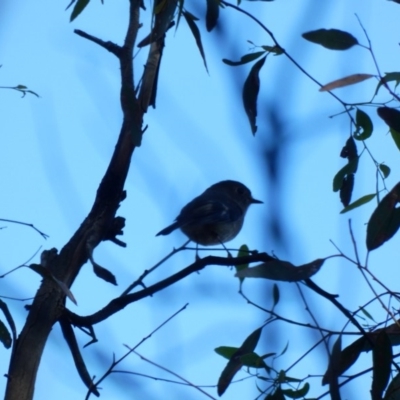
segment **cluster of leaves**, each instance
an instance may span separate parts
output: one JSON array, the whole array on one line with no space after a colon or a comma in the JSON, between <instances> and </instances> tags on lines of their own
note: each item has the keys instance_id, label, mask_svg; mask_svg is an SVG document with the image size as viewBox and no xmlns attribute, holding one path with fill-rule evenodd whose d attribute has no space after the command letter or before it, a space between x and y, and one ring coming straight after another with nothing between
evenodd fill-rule
<instances>
[{"instance_id":1,"label":"cluster of leaves","mask_svg":"<svg viewBox=\"0 0 400 400\"><path fill-rule=\"evenodd\" d=\"M351 105L343 103L354 127L341 153L342 158L347 158L348 162L335 176L333 180L333 191L340 191L340 198L345 208L341 211L344 213L360 206L379 196L379 186L377 183L375 193L365 195L351 203L351 199L360 156L357 150L356 141L361 142L366 149L365 141L372 136L374 127L370 116L357 105ZM399 189L398 183L378 204L368 223L366 244L369 251L379 247L396 233L400 226L400 220L397 205L399 201L398 195ZM335 29L326 30L322 29L305 33L303 37L328 49L337 50L346 50L357 45L361 46L356 38L349 33ZM399 149L400 121L400 111L393 107L389 107L384 104L378 104L371 101L369 106L376 106L377 115L387 124L396 145ZM355 74L334 81L320 88L324 91L329 91L352 84L358 83L376 76L371 74ZM382 76L378 75L378 83L375 91L374 98L378 93L379 89L383 86L387 88L393 100L400 102L400 98L389 88L388 83L393 82L395 90L400 82L400 72L391 72ZM378 176L384 181L389 175L391 170L386 164L375 162L377 168L379 172ZM373 54L370 46L365 48Z\"/></svg>"},{"instance_id":2,"label":"cluster of leaves","mask_svg":"<svg viewBox=\"0 0 400 400\"><path fill-rule=\"evenodd\" d=\"M316 327L321 333L325 332L320 343L337 335L337 339L332 347L328 365L322 379L322 385L329 385L329 391L332 399L341 400L339 388L343 383L339 384L339 380L357 361L362 353L372 352L372 375L371 388L372 400L397 400L400 389L400 373L395 358L399 356L393 353L393 346L400 346L400 329L398 320L383 328L376 328L379 326L364 307L360 307L358 311L352 315L331 296L313 283L309 278L316 273L323 264L324 260L318 260L303 266L296 267L287 262L272 259L255 267L250 267L246 264L237 266L237 276L242 284L244 277L272 279L276 281L279 268L284 268L287 272L282 272L278 280L287 281L305 282L308 287L330 300L339 308L360 331L359 338L343 349L342 340L346 333L339 334L331 333L326 334L327 330L322 331L321 326ZM280 299L279 285L274 284L272 290L272 306L270 310L264 309L270 316L265 324L250 334L239 347L221 346L215 349L216 354L229 359L218 380L218 394L222 395L232 383L234 376L241 370L246 369L248 374L264 384L264 388L257 384L259 390L266 400L280 400L304 398L309 392L312 386L303 378L299 378L288 375L289 370L276 370L273 365L275 360L287 352L288 344L279 354L273 353L260 354L255 351L263 332L269 324L281 318L276 310ZM367 331L355 320L354 316L359 311L374 323ZM243 245L238 254L238 258L249 250ZM296 278L294 270L301 270ZM351 376L346 378L344 384L351 380ZM396 372L391 378L393 368ZM364 375L370 369L364 369ZM288 272L292 267L294 272Z\"/></svg>"},{"instance_id":3,"label":"cluster of leaves","mask_svg":"<svg viewBox=\"0 0 400 400\"><path fill-rule=\"evenodd\" d=\"M229 360L228 361L218 380L217 390L220 396L227 390L237 372L245 367L251 375L251 370L256 370L254 377L260 380L266 384L266 389L259 388L260 392L266 395L265 400L284 400L285 396L290 399L303 398L308 392L311 386L307 382L302 385L304 380L288 376L285 370L277 371L273 366L273 362L287 351L288 345L278 354L274 353L268 353L260 356L255 350L260 340L263 329L270 321L268 321L263 327L259 328L250 334L244 341L240 347L224 346L220 346L214 350L217 354ZM244 278L257 278L277 280L289 282L299 281L307 279L317 273L325 260L316 260L308 264L301 266L295 266L288 262L271 258L271 260L253 267L246 264L236 266L236 274L242 285ZM273 311L279 302L280 296L278 285L274 284L272 289ZM247 246L243 244L238 253L238 257L245 255L249 250ZM272 360L267 364L267 360Z\"/></svg>"},{"instance_id":4,"label":"cluster of leaves","mask_svg":"<svg viewBox=\"0 0 400 400\"><path fill-rule=\"evenodd\" d=\"M396 323L384 329L379 329L367 334L359 326L361 337L345 349L341 350L341 335L336 341L333 347L329 365L322 384L329 384L332 398L340 399L338 378L354 364L361 353L372 350L372 382L371 391L373 399L395 399L399 388L400 374L395 375L389 385L392 364L396 367L391 346L398 345L398 328ZM262 327L251 334L240 347L220 347L215 351L229 360L219 379L218 391L220 395L226 390L236 373L243 367L266 371L268 377L263 377L256 373L257 378L267 380L270 384L269 389L261 392L267 395L266 399L300 398L305 396L309 389L308 383L294 389L284 389L282 383L303 382L296 378L281 379L286 376L285 371L275 372L275 378L271 378L272 367L266 364L266 360L276 354L259 355L254 351L262 331ZM373 135L374 127L371 116L358 104L348 104L334 95L344 107L352 123L353 128L340 154L348 162L333 178L333 190L340 193L340 198L344 206L342 213L350 211L376 198L379 199L382 190L378 185L375 193L365 195L355 201L351 202L355 179L361 155L370 153L358 152L357 145L367 148L366 141ZM400 72L392 72L381 75L378 68L377 74L367 74L359 73L341 78L319 87L321 92L328 92L346 86L356 84L375 77L379 80L373 98L383 86L392 97L387 103L375 103L371 102L367 105L375 108L377 114L386 124L399 151L400 123L400 111L395 107L386 106L389 101L400 102L399 98L394 91L400 83ZM369 220L367 228L366 246L368 251L374 250L393 237L400 227L400 183L397 183L378 203ZM249 119L252 133L256 133L257 99L260 87L259 73L269 53L288 54L275 42L273 46L260 46L261 50L245 54L239 61L223 60L227 65L238 66L255 61L243 86L243 104ZM373 55L371 46L362 46L352 34L336 29L321 29L304 33L303 38L331 50L347 50L356 45L366 48ZM289 281L285 262L277 260L251 268L243 267L236 275L241 279L250 277ZM390 166L374 160L379 178L383 183L391 172ZM322 265L321 260L316 260L309 266ZM393 89L388 85L394 83ZM288 263L289 271L292 266Z\"/></svg>"},{"instance_id":5,"label":"cluster of leaves","mask_svg":"<svg viewBox=\"0 0 400 400\"><path fill-rule=\"evenodd\" d=\"M302 398L308 393L310 386L307 382L301 387L295 389L284 386L300 385L302 381L299 379L290 377L286 375L285 371L275 371L274 368L266 363L266 359L275 359L285 353L288 347L286 346L280 354L270 353L261 356L256 353L255 349L261 337L262 328L258 328L248 336L239 348L235 347L222 346L215 349L216 353L229 360L226 366L220 375L217 389L220 396L225 392L237 372L244 367L248 369L254 369L258 371L265 371L266 377L257 373L257 378L269 383L269 387L266 400L284 400L285 396L292 399ZM274 286L275 293L279 293L276 286Z\"/></svg>"},{"instance_id":6,"label":"cluster of leaves","mask_svg":"<svg viewBox=\"0 0 400 400\"><path fill-rule=\"evenodd\" d=\"M384 329L379 329L374 332L368 333L363 336L342 350L341 346L342 342L342 336L339 336L333 346L327 371L324 375L322 382L324 385L329 384L331 393L337 393L336 398L338 398L338 378L349 368L355 363L362 352L372 351L372 372L371 395L372 399L397 400L400 387L400 375L399 371L390 382L392 364L397 367L394 361L392 346L399 345L398 332L399 329L396 323ZM331 397L335 398L335 394ZM386 388L386 393L384 394Z\"/></svg>"}]
</instances>

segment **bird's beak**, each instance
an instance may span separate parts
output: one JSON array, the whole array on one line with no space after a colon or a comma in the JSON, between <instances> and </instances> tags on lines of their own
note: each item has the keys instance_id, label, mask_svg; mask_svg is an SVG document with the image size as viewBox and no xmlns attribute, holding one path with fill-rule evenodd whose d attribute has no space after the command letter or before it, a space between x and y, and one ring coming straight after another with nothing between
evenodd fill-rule
<instances>
[{"instance_id":1,"label":"bird's beak","mask_svg":"<svg viewBox=\"0 0 400 400\"><path fill-rule=\"evenodd\" d=\"M258 199L251 198L251 204L263 204L263 201L257 200Z\"/></svg>"}]
</instances>

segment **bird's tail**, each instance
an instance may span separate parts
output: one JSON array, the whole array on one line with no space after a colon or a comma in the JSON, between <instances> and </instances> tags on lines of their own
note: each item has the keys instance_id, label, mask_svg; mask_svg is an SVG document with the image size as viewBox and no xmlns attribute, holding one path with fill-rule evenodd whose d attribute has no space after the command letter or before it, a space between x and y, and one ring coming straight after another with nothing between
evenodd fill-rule
<instances>
[{"instance_id":1,"label":"bird's tail","mask_svg":"<svg viewBox=\"0 0 400 400\"><path fill-rule=\"evenodd\" d=\"M180 227L180 224L179 226L178 222L176 222L165 228L156 234L156 236L163 235L167 235L169 234L176 229Z\"/></svg>"}]
</instances>

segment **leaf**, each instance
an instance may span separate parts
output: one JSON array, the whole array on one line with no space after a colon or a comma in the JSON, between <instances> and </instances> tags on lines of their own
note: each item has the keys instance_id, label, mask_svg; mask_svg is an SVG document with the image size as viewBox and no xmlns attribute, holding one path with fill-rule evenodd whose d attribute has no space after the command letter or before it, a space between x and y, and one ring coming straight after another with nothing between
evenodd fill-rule
<instances>
[{"instance_id":1,"label":"leaf","mask_svg":"<svg viewBox=\"0 0 400 400\"><path fill-rule=\"evenodd\" d=\"M346 207L348 206L351 200L352 193L354 186L354 174L352 173L347 175L343 178L342 185L340 189L340 199L343 205Z\"/></svg>"},{"instance_id":2,"label":"leaf","mask_svg":"<svg viewBox=\"0 0 400 400\"><path fill-rule=\"evenodd\" d=\"M396 109L387 107L380 107L376 110L381 119L383 119L386 124L392 129L398 132L400 132L400 111Z\"/></svg>"},{"instance_id":3,"label":"leaf","mask_svg":"<svg viewBox=\"0 0 400 400\"><path fill-rule=\"evenodd\" d=\"M263 328L258 328L249 335L245 340L242 345L239 349L238 352L242 352L245 354L253 352L258 343L259 340L261 335L262 329Z\"/></svg>"},{"instance_id":4,"label":"leaf","mask_svg":"<svg viewBox=\"0 0 400 400\"><path fill-rule=\"evenodd\" d=\"M274 352L270 352L272 353L267 353L261 356L262 359L264 359L275 356L277 354Z\"/></svg>"},{"instance_id":5,"label":"leaf","mask_svg":"<svg viewBox=\"0 0 400 400\"><path fill-rule=\"evenodd\" d=\"M360 306L360 311L368 318L374 322L376 323L376 322L372 316L365 308L361 307Z\"/></svg>"},{"instance_id":6,"label":"leaf","mask_svg":"<svg viewBox=\"0 0 400 400\"><path fill-rule=\"evenodd\" d=\"M368 340L364 337L362 337L351 344L344 349L341 354L340 367L340 374L342 374L352 366L357 360L361 352L365 351L365 344Z\"/></svg>"},{"instance_id":7,"label":"leaf","mask_svg":"<svg viewBox=\"0 0 400 400\"><path fill-rule=\"evenodd\" d=\"M2 311L10 328L11 328L12 336L15 342L16 338L16 328L15 323L7 305L7 304L0 299L0 308Z\"/></svg>"},{"instance_id":8,"label":"leaf","mask_svg":"<svg viewBox=\"0 0 400 400\"><path fill-rule=\"evenodd\" d=\"M201 39L201 35L199 30L195 22L194 21L195 17L193 15L186 11L184 11L183 14L188 25L194 37L202 58L207 72L208 72L208 69L204 51Z\"/></svg>"},{"instance_id":9,"label":"leaf","mask_svg":"<svg viewBox=\"0 0 400 400\"><path fill-rule=\"evenodd\" d=\"M400 133L393 129L390 129L390 133L398 149L400 150Z\"/></svg>"},{"instance_id":10,"label":"leaf","mask_svg":"<svg viewBox=\"0 0 400 400\"><path fill-rule=\"evenodd\" d=\"M265 362L262 357L261 357L257 354L254 352L243 355L240 358L243 365L244 366L251 368L260 369L260 368L264 369L268 369L269 368L265 363Z\"/></svg>"},{"instance_id":11,"label":"leaf","mask_svg":"<svg viewBox=\"0 0 400 400\"><path fill-rule=\"evenodd\" d=\"M68 287L65 283L58 279L54 276L52 276L52 278L59 286L67 297L76 305L77 305L77 302L74 296Z\"/></svg>"},{"instance_id":12,"label":"leaf","mask_svg":"<svg viewBox=\"0 0 400 400\"><path fill-rule=\"evenodd\" d=\"M77 0L70 17L70 22L72 22L86 7L89 4L90 0Z\"/></svg>"},{"instance_id":13,"label":"leaf","mask_svg":"<svg viewBox=\"0 0 400 400\"><path fill-rule=\"evenodd\" d=\"M152 25L151 33L141 40L136 46L140 48L146 46L163 38L168 30L173 26L173 20L177 6L178 0L158 0L153 2L154 4L153 10ZM196 19L193 15L192 18Z\"/></svg>"},{"instance_id":14,"label":"leaf","mask_svg":"<svg viewBox=\"0 0 400 400\"><path fill-rule=\"evenodd\" d=\"M283 394L287 397L294 399L302 398L308 393L310 386L308 382L306 382L302 388L297 390L290 389L286 389L282 390Z\"/></svg>"},{"instance_id":15,"label":"leaf","mask_svg":"<svg viewBox=\"0 0 400 400\"><path fill-rule=\"evenodd\" d=\"M274 307L278 304L280 297L279 288L277 284L275 283L274 282L273 289L273 307Z\"/></svg>"},{"instance_id":16,"label":"leaf","mask_svg":"<svg viewBox=\"0 0 400 400\"><path fill-rule=\"evenodd\" d=\"M24 92L23 90L24 94L29 93L39 98L40 96L35 92L31 90L24 90Z\"/></svg>"},{"instance_id":17,"label":"leaf","mask_svg":"<svg viewBox=\"0 0 400 400\"><path fill-rule=\"evenodd\" d=\"M262 278L274 280L291 282L303 280L309 278L319 271L325 260L326 259L316 259L310 263L297 267L288 262L279 260L272 260L244 270L237 272L235 276L240 277Z\"/></svg>"},{"instance_id":18,"label":"leaf","mask_svg":"<svg viewBox=\"0 0 400 400\"><path fill-rule=\"evenodd\" d=\"M339 375L341 375L353 365L357 360L361 352L367 352L371 350L377 341L379 336L382 331L384 331L390 340L392 346L396 346L400 345L400 329L396 322L385 328L381 329L371 332L367 332L366 335L361 337L344 349L341 353ZM328 382L326 374L323 379L322 384L324 385Z\"/></svg>"},{"instance_id":19,"label":"leaf","mask_svg":"<svg viewBox=\"0 0 400 400\"><path fill-rule=\"evenodd\" d=\"M302 381L301 379L291 377L287 376L285 371L280 369L278 377L278 382L281 383L294 383L292 382L298 383Z\"/></svg>"},{"instance_id":20,"label":"leaf","mask_svg":"<svg viewBox=\"0 0 400 400\"><path fill-rule=\"evenodd\" d=\"M283 392L280 386L278 386L274 393L267 396L266 400L286 400L284 396Z\"/></svg>"},{"instance_id":21,"label":"leaf","mask_svg":"<svg viewBox=\"0 0 400 400\"><path fill-rule=\"evenodd\" d=\"M332 400L340 399L338 379L341 374L340 366L341 356L341 334L335 342L332 348L332 351L330 356L329 363L327 370L323 378L323 384L329 383L329 390Z\"/></svg>"},{"instance_id":22,"label":"leaf","mask_svg":"<svg viewBox=\"0 0 400 400\"><path fill-rule=\"evenodd\" d=\"M377 94L381 86L385 83L391 82L392 81L396 81L395 88L400 84L400 72L392 72L390 73L385 73L385 76L383 77L382 78L378 84L375 92L375 96Z\"/></svg>"},{"instance_id":23,"label":"leaf","mask_svg":"<svg viewBox=\"0 0 400 400\"><path fill-rule=\"evenodd\" d=\"M76 0L71 0L69 4L68 5L65 10L68 10L72 5L73 4L74 4Z\"/></svg>"},{"instance_id":24,"label":"leaf","mask_svg":"<svg viewBox=\"0 0 400 400\"><path fill-rule=\"evenodd\" d=\"M383 164L379 164L379 168L381 171L385 179L388 177L391 171L390 167L386 166L388 165Z\"/></svg>"},{"instance_id":25,"label":"leaf","mask_svg":"<svg viewBox=\"0 0 400 400\"><path fill-rule=\"evenodd\" d=\"M221 60L226 64L232 66L237 66L245 64L250 62L256 59L265 54L265 51L260 51L258 52L250 53L245 55L241 57L240 61L233 61L226 59Z\"/></svg>"},{"instance_id":26,"label":"leaf","mask_svg":"<svg viewBox=\"0 0 400 400\"><path fill-rule=\"evenodd\" d=\"M288 349L289 347L289 342L287 342L287 343L282 351L279 355L280 356L284 355Z\"/></svg>"},{"instance_id":27,"label":"leaf","mask_svg":"<svg viewBox=\"0 0 400 400\"><path fill-rule=\"evenodd\" d=\"M389 385L386 391L385 395L384 400L400 400L400 373L398 373L392 380Z\"/></svg>"},{"instance_id":28,"label":"leaf","mask_svg":"<svg viewBox=\"0 0 400 400\"><path fill-rule=\"evenodd\" d=\"M161 14L165 9L167 5L168 0L159 0L154 2L154 7L153 9L154 15Z\"/></svg>"},{"instance_id":29,"label":"leaf","mask_svg":"<svg viewBox=\"0 0 400 400\"><path fill-rule=\"evenodd\" d=\"M116 279L114 275L109 271L103 267L96 263L92 260L93 270L96 275L97 276L102 279L114 285L117 285Z\"/></svg>"},{"instance_id":30,"label":"leaf","mask_svg":"<svg viewBox=\"0 0 400 400\"><path fill-rule=\"evenodd\" d=\"M191 20L195 21L199 21L199 18L197 17L193 14L187 11L184 11Z\"/></svg>"},{"instance_id":31,"label":"leaf","mask_svg":"<svg viewBox=\"0 0 400 400\"><path fill-rule=\"evenodd\" d=\"M391 364L393 356L392 353L392 346L388 336L383 329L379 334L376 341L372 351L373 365L372 381L372 385L371 390L372 400L381 400L383 392L387 385L389 381L391 370Z\"/></svg>"},{"instance_id":32,"label":"leaf","mask_svg":"<svg viewBox=\"0 0 400 400\"><path fill-rule=\"evenodd\" d=\"M181 17L183 14L184 0L178 0L178 9L177 16L176 29L177 31L181 18Z\"/></svg>"},{"instance_id":33,"label":"leaf","mask_svg":"<svg viewBox=\"0 0 400 400\"><path fill-rule=\"evenodd\" d=\"M244 366L252 368L261 368L270 369L265 363L263 359L271 356L276 353L270 353L262 357L253 352L241 356L241 361ZM235 353L239 350L237 347L221 346L213 350L218 354L227 359L230 360Z\"/></svg>"},{"instance_id":34,"label":"leaf","mask_svg":"<svg viewBox=\"0 0 400 400\"><path fill-rule=\"evenodd\" d=\"M335 176L333 180L333 191L335 192L339 191L342 186L342 183L345 176L356 172L358 165L358 156L352 160L342 168L341 168Z\"/></svg>"},{"instance_id":35,"label":"leaf","mask_svg":"<svg viewBox=\"0 0 400 400\"><path fill-rule=\"evenodd\" d=\"M284 49L276 45L272 46L262 45L264 46L261 46L264 50L268 52L273 53L276 55L274 56L280 55L284 53Z\"/></svg>"},{"instance_id":36,"label":"leaf","mask_svg":"<svg viewBox=\"0 0 400 400\"><path fill-rule=\"evenodd\" d=\"M350 345L345 348L341 353L340 358L340 363L337 371L335 372L340 376L353 365L357 360L361 352L365 351L365 344L368 340L364 337L360 337L362 338L358 339ZM322 380L322 384L325 385L329 382L329 378L330 372L329 367L325 374Z\"/></svg>"},{"instance_id":37,"label":"leaf","mask_svg":"<svg viewBox=\"0 0 400 400\"><path fill-rule=\"evenodd\" d=\"M206 21L206 30L210 32L217 24L218 19L219 15L219 7L220 1L218 0L207 0Z\"/></svg>"},{"instance_id":38,"label":"leaf","mask_svg":"<svg viewBox=\"0 0 400 400\"><path fill-rule=\"evenodd\" d=\"M239 258L240 257L247 256L249 253L249 249L247 245L242 245L239 250L238 253L237 257ZM240 271L249 267L249 263L245 264L235 265L236 272ZM239 278L241 282L245 279L243 278Z\"/></svg>"},{"instance_id":39,"label":"leaf","mask_svg":"<svg viewBox=\"0 0 400 400\"><path fill-rule=\"evenodd\" d=\"M232 358L233 354L235 354L238 350L238 348L237 347L225 346L221 346L214 349L214 351L219 355L220 355L228 360Z\"/></svg>"},{"instance_id":40,"label":"leaf","mask_svg":"<svg viewBox=\"0 0 400 400\"><path fill-rule=\"evenodd\" d=\"M337 381L337 380L341 373L340 366L340 361L342 346L342 337L343 336L339 335L334 344L332 348L332 352L329 358L329 363L328 368L323 378L322 383L325 386L328 382L330 385L332 381Z\"/></svg>"},{"instance_id":41,"label":"leaf","mask_svg":"<svg viewBox=\"0 0 400 400\"><path fill-rule=\"evenodd\" d=\"M224 369L221 374L218 383L218 395L221 396L225 392L232 380L234 376L240 369L244 365L241 358L245 355L253 353L256 346L257 346L263 328L259 328L250 334L245 340L241 346L232 356Z\"/></svg>"},{"instance_id":42,"label":"leaf","mask_svg":"<svg viewBox=\"0 0 400 400\"><path fill-rule=\"evenodd\" d=\"M365 140L370 137L373 131L373 125L371 120L369 116L363 111L359 109L357 109L356 116L356 126L357 130L354 135L354 138L358 140ZM360 131L361 129L361 133L359 133Z\"/></svg>"},{"instance_id":43,"label":"leaf","mask_svg":"<svg viewBox=\"0 0 400 400\"><path fill-rule=\"evenodd\" d=\"M353 138L353 136L350 136L347 140L345 145L342 149L340 155L342 158L346 158L350 161L358 157L357 147Z\"/></svg>"},{"instance_id":44,"label":"leaf","mask_svg":"<svg viewBox=\"0 0 400 400\"><path fill-rule=\"evenodd\" d=\"M11 336L7 328L3 322L4 321L0 320L0 340L3 344L6 349L8 349L11 347L12 341Z\"/></svg>"},{"instance_id":45,"label":"leaf","mask_svg":"<svg viewBox=\"0 0 400 400\"><path fill-rule=\"evenodd\" d=\"M318 29L320 30L310 31L303 34L302 35L303 38L311 42L319 44L326 48L334 50L345 50L350 48L358 44L357 39L349 33L340 30L334 29Z\"/></svg>"},{"instance_id":46,"label":"leaf","mask_svg":"<svg viewBox=\"0 0 400 400\"><path fill-rule=\"evenodd\" d=\"M48 268L43 266L44 265L36 264L32 264L28 267L40 275L44 278L47 278L52 280L58 284L58 285L64 293L73 303L77 305L77 304L76 300L72 293L68 287L65 283L58 279L50 272Z\"/></svg>"},{"instance_id":47,"label":"leaf","mask_svg":"<svg viewBox=\"0 0 400 400\"><path fill-rule=\"evenodd\" d=\"M372 77L374 77L374 75L368 74L362 74L358 73L360 74L354 74L331 82L327 84L322 86L319 90L320 92L327 91L331 91L331 90L347 86L358 83L371 78Z\"/></svg>"},{"instance_id":48,"label":"leaf","mask_svg":"<svg viewBox=\"0 0 400 400\"><path fill-rule=\"evenodd\" d=\"M340 213L343 214L360 206L367 203L376 197L376 193L372 194L365 195L360 198L344 208Z\"/></svg>"},{"instance_id":49,"label":"leaf","mask_svg":"<svg viewBox=\"0 0 400 400\"><path fill-rule=\"evenodd\" d=\"M396 206L400 201L400 183L398 183L380 202L372 214L368 223L367 230L366 246L369 251L373 250L379 247L396 233L400 226L400 208L396 208Z\"/></svg>"},{"instance_id":50,"label":"leaf","mask_svg":"<svg viewBox=\"0 0 400 400\"><path fill-rule=\"evenodd\" d=\"M244 84L242 96L243 100L244 108L248 117L253 135L256 133L257 129L256 123L257 109L257 101L260 85L259 73L261 69L264 64L266 56L260 60L255 63L251 69L249 74Z\"/></svg>"}]
</instances>

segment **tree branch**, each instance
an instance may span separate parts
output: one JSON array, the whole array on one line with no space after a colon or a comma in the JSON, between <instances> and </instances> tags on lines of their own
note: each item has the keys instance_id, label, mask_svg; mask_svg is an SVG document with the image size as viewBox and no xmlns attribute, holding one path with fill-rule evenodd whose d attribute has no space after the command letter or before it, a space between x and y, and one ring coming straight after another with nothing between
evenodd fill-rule
<instances>
[{"instance_id":1,"label":"tree branch","mask_svg":"<svg viewBox=\"0 0 400 400\"><path fill-rule=\"evenodd\" d=\"M139 26L139 14L140 0L130 0L129 23L124 45L121 49L119 57L121 68L121 105L123 112L123 122L118 141L108 168L99 186L92 209L79 228L60 252L47 267L55 277L69 287L73 283L81 268L88 261L87 243L90 239L94 246L104 240L114 225L115 216L120 202L124 197L123 190L131 159L135 146L140 145L142 130L143 114L135 97L132 66L133 48ZM65 306L65 293L51 279L44 279L35 297L25 324L17 341L10 362L5 400L29 400L33 398L34 388L37 372L45 344L53 325L62 316ZM115 47L86 34L86 38L115 53Z\"/></svg>"},{"instance_id":2,"label":"tree branch","mask_svg":"<svg viewBox=\"0 0 400 400\"><path fill-rule=\"evenodd\" d=\"M73 31L75 32L74 33L97 44L115 55L119 58L121 53L121 47L114 43L110 41L106 42L81 30L77 29Z\"/></svg>"},{"instance_id":3,"label":"tree branch","mask_svg":"<svg viewBox=\"0 0 400 400\"><path fill-rule=\"evenodd\" d=\"M92 393L99 397L100 395L89 374L79 349L74 332L69 322L61 318L59 322L65 339L69 347L76 367L79 375L86 386Z\"/></svg>"},{"instance_id":4,"label":"tree branch","mask_svg":"<svg viewBox=\"0 0 400 400\"><path fill-rule=\"evenodd\" d=\"M183 279L192 273L197 272L210 265L231 266L255 262L267 262L274 258L265 253L258 253L253 255L235 258L230 258L211 256L199 259L189 266L167 278L137 292L116 298L110 301L104 308L89 316L80 316L67 309L64 312L69 321L74 325L79 326L90 326L98 323L106 319L112 315L118 312L130 304L137 301L150 296L166 288Z\"/></svg>"}]
</instances>

